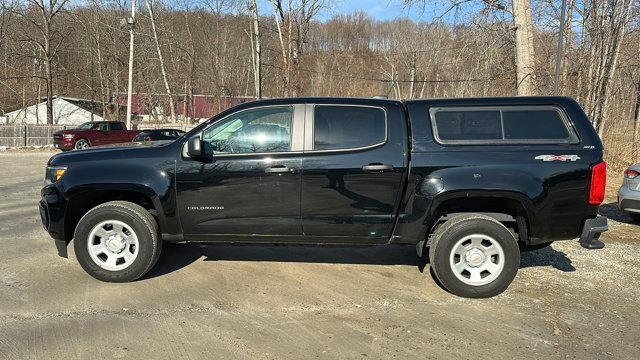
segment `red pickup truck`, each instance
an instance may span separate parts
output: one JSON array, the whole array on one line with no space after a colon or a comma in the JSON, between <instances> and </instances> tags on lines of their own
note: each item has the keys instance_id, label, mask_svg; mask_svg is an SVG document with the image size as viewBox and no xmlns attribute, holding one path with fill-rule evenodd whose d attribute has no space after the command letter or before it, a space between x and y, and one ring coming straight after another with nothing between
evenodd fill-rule
<instances>
[{"instance_id":1,"label":"red pickup truck","mask_svg":"<svg viewBox=\"0 0 640 360\"><path fill-rule=\"evenodd\" d=\"M81 124L78 128L59 131L53 134L54 146L64 151L75 149L82 149L94 146L105 145L117 143L131 142L136 135L141 132L138 130L128 130L123 122L109 121L101 121L97 122L88 122Z\"/></svg>"}]
</instances>

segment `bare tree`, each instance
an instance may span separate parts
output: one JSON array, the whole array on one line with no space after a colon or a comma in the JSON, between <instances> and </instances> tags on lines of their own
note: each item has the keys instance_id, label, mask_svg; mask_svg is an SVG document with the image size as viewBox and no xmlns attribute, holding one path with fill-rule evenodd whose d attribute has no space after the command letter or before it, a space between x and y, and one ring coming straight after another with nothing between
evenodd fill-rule
<instances>
[{"instance_id":1,"label":"bare tree","mask_svg":"<svg viewBox=\"0 0 640 360\"><path fill-rule=\"evenodd\" d=\"M534 95L536 91L535 76L535 60L533 40L534 30L531 13L531 0L512 0L512 16L514 25L515 53L516 86L518 95ZM489 9L503 11L507 11L507 7L498 0L476 0L481 2ZM403 0L403 3L407 6L418 4L424 8L428 0ZM454 0L451 6L444 12L447 12L473 0Z\"/></svg>"},{"instance_id":2,"label":"bare tree","mask_svg":"<svg viewBox=\"0 0 640 360\"><path fill-rule=\"evenodd\" d=\"M60 47L63 43L66 35L58 32L54 29L54 21L63 9L68 0L50 0L45 4L44 0L29 0L35 7L39 17L33 16L27 11L16 11L18 15L29 23L36 29L39 36L33 36L26 30L23 34L28 41L36 44L41 50L45 67L47 114L47 124L53 124L53 80L54 76L53 71L53 63Z\"/></svg>"},{"instance_id":3,"label":"bare tree","mask_svg":"<svg viewBox=\"0 0 640 360\"><path fill-rule=\"evenodd\" d=\"M262 53L258 7L257 0L251 0L249 6L252 18L252 32L250 36L252 47L252 61L254 77L255 91L255 95L258 99L262 98Z\"/></svg>"},{"instance_id":4,"label":"bare tree","mask_svg":"<svg viewBox=\"0 0 640 360\"><path fill-rule=\"evenodd\" d=\"M587 100L587 109L593 123L602 138L605 129L607 117L605 115L610 99L610 86L617 68L621 46L631 12L632 0L617 0L611 4L606 0L592 0L590 11L591 25L589 32L591 47L589 61L589 92Z\"/></svg>"},{"instance_id":5,"label":"bare tree","mask_svg":"<svg viewBox=\"0 0 640 360\"><path fill-rule=\"evenodd\" d=\"M312 20L316 17L326 4L325 0L287 0L286 5L280 0L271 0L280 43L284 67L282 77L285 96L295 96L300 93L301 87L298 74L299 70L298 68L304 52L304 45L306 41Z\"/></svg>"},{"instance_id":6,"label":"bare tree","mask_svg":"<svg viewBox=\"0 0 640 360\"><path fill-rule=\"evenodd\" d=\"M518 95L533 95L535 90L535 76L534 71L535 65L533 39L533 26L531 16L531 0L512 0L513 18L515 30L515 49L516 71L517 91Z\"/></svg>"},{"instance_id":7,"label":"bare tree","mask_svg":"<svg viewBox=\"0 0 640 360\"><path fill-rule=\"evenodd\" d=\"M153 5L150 0L145 0L146 5L149 13L155 45L157 53L165 89L168 98L171 118L172 123L176 121L175 101L170 87L165 66L164 60L161 49L158 36Z\"/></svg>"}]
</instances>

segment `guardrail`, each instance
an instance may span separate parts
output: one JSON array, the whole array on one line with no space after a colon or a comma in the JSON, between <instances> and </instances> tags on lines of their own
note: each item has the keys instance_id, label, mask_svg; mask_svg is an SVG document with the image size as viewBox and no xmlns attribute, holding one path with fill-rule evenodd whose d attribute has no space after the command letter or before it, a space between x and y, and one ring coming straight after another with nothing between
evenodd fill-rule
<instances>
[{"instance_id":1,"label":"guardrail","mask_svg":"<svg viewBox=\"0 0 640 360\"><path fill-rule=\"evenodd\" d=\"M8 125L0 125L0 146L5 147L22 147L45 146L53 146L53 133L69 128L75 127L71 125L46 125L24 124L10 124ZM166 128L179 129L187 132L196 125L191 124L171 124L139 124L134 128L141 129L155 129Z\"/></svg>"}]
</instances>

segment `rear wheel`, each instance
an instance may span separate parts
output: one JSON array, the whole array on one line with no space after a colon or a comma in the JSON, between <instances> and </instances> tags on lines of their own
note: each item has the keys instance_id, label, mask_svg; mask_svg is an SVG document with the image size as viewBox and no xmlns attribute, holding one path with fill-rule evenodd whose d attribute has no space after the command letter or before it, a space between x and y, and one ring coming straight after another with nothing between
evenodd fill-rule
<instances>
[{"instance_id":1,"label":"rear wheel","mask_svg":"<svg viewBox=\"0 0 640 360\"><path fill-rule=\"evenodd\" d=\"M520 251L514 235L503 225L492 218L478 214L469 214L454 217L439 227L433 235L433 239L429 247L430 262L433 272L445 289L458 296L473 298L491 297L503 292L513 280L518 270L520 261Z\"/></svg>"},{"instance_id":2,"label":"rear wheel","mask_svg":"<svg viewBox=\"0 0 640 360\"><path fill-rule=\"evenodd\" d=\"M628 212L628 213L632 220L636 222L640 222L640 213L634 212Z\"/></svg>"},{"instance_id":3,"label":"rear wheel","mask_svg":"<svg viewBox=\"0 0 640 360\"><path fill-rule=\"evenodd\" d=\"M154 266L160 255L162 242L159 240L156 220L147 210L136 204L123 201L112 201L95 207L85 214L78 224L74 236L74 247L77 259L84 270L96 279L111 282L126 282L135 280L142 276Z\"/></svg>"}]
</instances>

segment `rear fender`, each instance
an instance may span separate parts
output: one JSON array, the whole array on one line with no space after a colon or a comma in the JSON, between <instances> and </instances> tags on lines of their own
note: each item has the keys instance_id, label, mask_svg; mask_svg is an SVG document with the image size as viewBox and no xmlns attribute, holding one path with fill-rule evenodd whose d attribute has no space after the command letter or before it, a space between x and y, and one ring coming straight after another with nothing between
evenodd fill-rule
<instances>
[{"instance_id":1,"label":"rear fender","mask_svg":"<svg viewBox=\"0 0 640 360\"><path fill-rule=\"evenodd\" d=\"M465 212L506 214L517 220L519 225L528 224L527 230L536 225L536 201L545 197L545 190L541 179L527 172L499 166L485 166L481 167L461 167L440 169L416 180L402 211L394 235L394 241L413 244L425 239L441 218L447 214Z\"/></svg>"}]
</instances>

